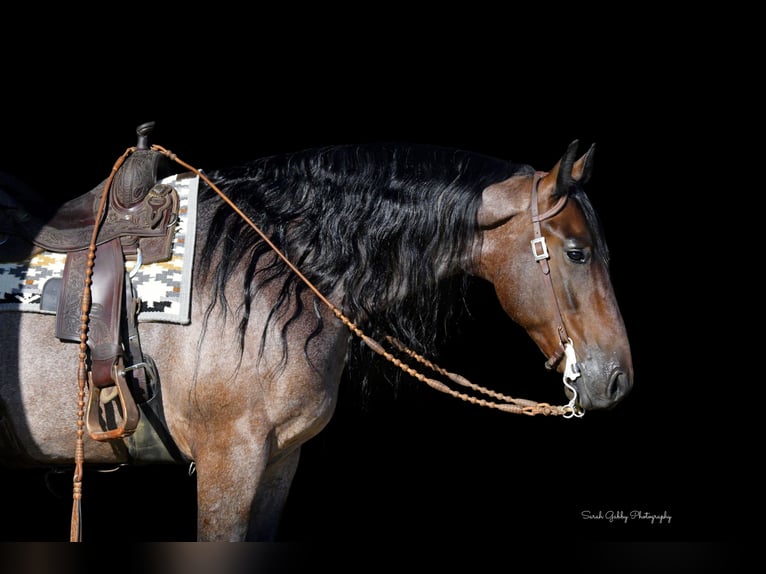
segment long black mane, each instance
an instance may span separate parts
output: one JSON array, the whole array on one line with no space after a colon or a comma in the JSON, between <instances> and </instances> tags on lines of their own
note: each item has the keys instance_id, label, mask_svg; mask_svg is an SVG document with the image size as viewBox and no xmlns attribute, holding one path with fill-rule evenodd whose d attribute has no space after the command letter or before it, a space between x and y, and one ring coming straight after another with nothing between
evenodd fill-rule
<instances>
[{"instance_id":1,"label":"long black mane","mask_svg":"<svg viewBox=\"0 0 766 574\"><path fill-rule=\"evenodd\" d=\"M372 337L383 330L426 354L435 352L443 329L438 329L439 317L446 320L450 306L444 304L462 295L466 282L441 280L465 265L477 231L476 217L482 190L488 185L533 168L461 150L419 145L374 144L327 147L265 158L206 174L241 210L245 212L323 294L342 294L342 300L332 301ZM200 195L200 227L207 230L196 271L211 281L218 303L228 312L223 290L241 261L249 261L243 280L245 306L238 310L240 342L242 346L252 301L262 286L278 279L284 283L269 320L289 312L288 322L304 312L298 295L307 288L281 260L273 262L268 244L206 185ZM317 333L322 328L317 314Z\"/></svg>"}]
</instances>

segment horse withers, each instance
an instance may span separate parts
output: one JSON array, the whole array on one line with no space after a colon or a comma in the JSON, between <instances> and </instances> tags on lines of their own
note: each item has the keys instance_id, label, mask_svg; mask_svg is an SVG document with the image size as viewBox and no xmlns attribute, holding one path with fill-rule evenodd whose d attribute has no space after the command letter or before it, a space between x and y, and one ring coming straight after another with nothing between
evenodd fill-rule
<instances>
[{"instance_id":1,"label":"horse withers","mask_svg":"<svg viewBox=\"0 0 766 574\"><path fill-rule=\"evenodd\" d=\"M322 430L334 414L343 369L362 367L378 356L391 357L378 341L394 340L410 351L393 363L430 382L412 357L439 357L441 323L450 321L471 277L491 282L504 311L529 334L547 360L546 367L561 374L568 405L539 412L572 416L615 406L632 387L633 369L627 334L609 276L607 247L593 207L583 189L592 167L592 148L579 157L576 141L549 172L462 150L423 145L385 144L332 146L264 158L207 173L199 192L189 324L140 323L141 346L157 367L164 425L180 463L195 465L197 480L197 540L272 540L278 537L280 519L298 464L301 446ZM72 465L78 405L73 389L78 345L54 337L55 316L15 310L0 313L0 407L4 421L0 449L6 461L37 465ZM87 440L85 444L86 465L152 463L151 455L139 462L125 445L127 439Z\"/></svg>"}]
</instances>

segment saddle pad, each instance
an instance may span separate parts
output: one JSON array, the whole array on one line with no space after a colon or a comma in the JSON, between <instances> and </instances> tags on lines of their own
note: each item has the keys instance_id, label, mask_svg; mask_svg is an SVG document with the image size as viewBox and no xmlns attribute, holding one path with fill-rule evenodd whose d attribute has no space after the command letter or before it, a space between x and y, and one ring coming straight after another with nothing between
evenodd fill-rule
<instances>
[{"instance_id":1,"label":"saddle pad","mask_svg":"<svg viewBox=\"0 0 766 574\"><path fill-rule=\"evenodd\" d=\"M141 309L138 316L139 322L161 322L185 324L190 323L191 279L195 239L197 196L199 178L190 172L167 177L161 182L173 186L178 192L180 211L172 248L171 260L141 266L136 270L132 280L141 301ZM13 263L0 263L0 311L19 311L54 314L41 308L41 299L45 283L52 278L62 277L66 258L66 253L42 252L23 262ZM126 269L131 271L136 263L126 261Z\"/></svg>"}]
</instances>

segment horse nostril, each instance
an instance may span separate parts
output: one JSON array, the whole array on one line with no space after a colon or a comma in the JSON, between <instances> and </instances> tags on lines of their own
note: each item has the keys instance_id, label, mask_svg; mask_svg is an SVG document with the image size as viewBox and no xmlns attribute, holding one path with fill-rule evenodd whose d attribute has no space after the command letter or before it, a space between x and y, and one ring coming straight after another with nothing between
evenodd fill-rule
<instances>
[{"instance_id":1,"label":"horse nostril","mask_svg":"<svg viewBox=\"0 0 766 574\"><path fill-rule=\"evenodd\" d=\"M607 388L607 395L610 400L616 400L626 394L629 389L630 384L628 378L623 371L616 369L612 372Z\"/></svg>"}]
</instances>

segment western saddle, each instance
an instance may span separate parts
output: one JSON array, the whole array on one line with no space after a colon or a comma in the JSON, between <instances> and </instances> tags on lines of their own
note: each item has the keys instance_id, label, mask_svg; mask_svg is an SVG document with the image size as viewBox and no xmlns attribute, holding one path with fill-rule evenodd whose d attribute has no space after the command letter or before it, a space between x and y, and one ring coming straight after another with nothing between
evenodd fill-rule
<instances>
[{"instance_id":1,"label":"western saddle","mask_svg":"<svg viewBox=\"0 0 766 574\"><path fill-rule=\"evenodd\" d=\"M179 213L179 197L174 187L160 182L165 178L178 173L174 162L164 154L149 147L148 141L154 121L137 126L138 144L127 151L121 164L117 163L111 176L90 191L55 208L48 207L19 182L3 188L0 178L0 262L19 262L43 251L67 253L63 278L47 281L43 289L41 305L56 313L56 336L63 341L81 342L83 329L83 291L86 286L86 274L90 273L90 300L87 319L88 376L89 396L87 414L88 432L93 439L103 441L131 437L137 429L143 413L153 426L164 418L158 407L159 377L153 360L142 352L136 320L141 305L124 262L135 261L134 269L143 264L169 260ZM153 451L156 438L150 438L132 444L138 450ZM164 448L170 446L163 437Z\"/></svg>"}]
</instances>

